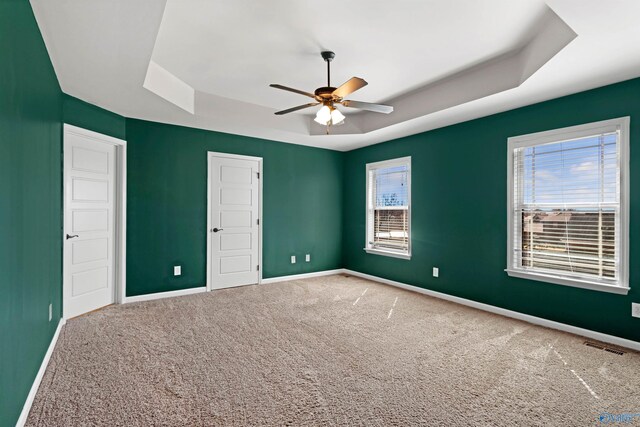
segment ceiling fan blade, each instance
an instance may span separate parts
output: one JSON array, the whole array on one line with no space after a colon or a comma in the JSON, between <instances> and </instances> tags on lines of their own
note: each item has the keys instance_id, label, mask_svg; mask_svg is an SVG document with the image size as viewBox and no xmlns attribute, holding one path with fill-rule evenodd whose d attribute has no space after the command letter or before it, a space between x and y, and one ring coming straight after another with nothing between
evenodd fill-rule
<instances>
[{"instance_id":1,"label":"ceiling fan blade","mask_svg":"<svg viewBox=\"0 0 640 427\"><path fill-rule=\"evenodd\" d=\"M352 78L333 91L333 95L338 97L343 98L356 91L360 89L368 84L365 80L357 77L352 77Z\"/></svg>"},{"instance_id":2,"label":"ceiling fan blade","mask_svg":"<svg viewBox=\"0 0 640 427\"><path fill-rule=\"evenodd\" d=\"M369 111L387 114L393 112L393 107L388 105L378 104L357 101L345 100L340 103L346 107L356 108Z\"/></svg>"},{"instance_id":3,"label":"ceiling fan blade","mask_svg":"<svg viewBox=\"0 0 640 427\"><path fill-rule=\"evenodd\" d=\"M278 115L282 115L286 114L303 109L318 105L321 103L317 102L315 103L310 103L290 108L285 110L279 111L274 114Z\"/></svg>"},{"instance_id":4,"label":"ceiling fan blade","mask_svg":"<svg viewBox=\"0 0 640 427\"><path fill-rule=\"evenodd\" d=\"M277 84L270 84L270 88L271 87L300 94L306 96L316 99L316 96L310 93L300 90L292 88Z\"/></svg>"}]
</instances>

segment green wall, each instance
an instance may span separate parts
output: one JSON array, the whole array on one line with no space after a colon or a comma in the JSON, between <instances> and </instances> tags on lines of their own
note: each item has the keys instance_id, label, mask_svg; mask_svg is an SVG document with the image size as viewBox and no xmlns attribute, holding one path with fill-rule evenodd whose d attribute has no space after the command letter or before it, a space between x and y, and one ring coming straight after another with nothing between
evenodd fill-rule
<instances>
[{"instance_id":1,"label":"green wall","mask_svg":"<svg viewBox=\"0 0 640 427\"><path fill-rule=\"evenodd\" d=\"M343 261L346 268L572 325L640 341L640 319L631 317L631 301L640 302L640 264L637 244L640 240L640 172L640 149L635 148L640 141L640 78L625 82L368 147L346 153L345 158L343 218ZM506 162L508 137L618 117L631 116L630 281L631 291L625 296L509 277L504 271L506 267L507 217L506 210L507 177ZM363 251L365 231L365 167L367 163L412 155L412 260L404 260L368 254ZM432 278L433 266L440 267L440 278Z\"/></svg>"},{"instance_id":2,"label":"green wall","mask_svg":"<svg viewBox=\"0 0 640 427\"><path fill-rule=\"evenodd\" d=\"M122 116L116 114L71 96L63 93L63 104L62 102L64 124L65 123L121 139L126 139L126 119Z\"/></svg>"},{"instance_id":3,"label":"green wall","mask_svg":"<svg viewBox=\"0 0 640 427\"><path fill-rule=\"evenodd\" d=\"M263 157L263 278L341 268L343 154L338 152L171 125L127 119L128 168L127 229L127 292L130 296L206 285L207 151L211 151ZM172 276L173 265L182 265L182 276ZM290 255L297 255L298 263L290 264ZM305 253L311 253L311 263L304 262Z\"/></svg>"},{"instance_id":4,"label":"green wall","mask_svg":"<svg viewBox=\"0 0 640 427\"><path fill-rule=\"evenodd\" d=\"M640 320L630 317L630 302L640 302L640 270L635 243L640 238L639 209L640 151L634 147L640 138L640 78L625 82L346 153L124 118L62 93L28 0L0 0L0 215L0 426L14 426L61 316L62 276L62 122L128 140L128 205L127 264L128 296L202 286L206 281L206 186L207 150L264 157L264 278L344 267L430 289L585 328L640 341ZM506 260L506 141L509 136L631 115L631 173L630 276L632 289L628 297L508 277L504 271ZM364 248L365 163L408 155L412 156L413 213L412 224L413 257L410 261L365 254ZM175 263L183 266L183 276L174 277L171 270ZM440 266L440 279L431 278L431 267ZM53 305L53 320L48 322L48 303ZM312 253L312 263L303 262L304 253ZM288 262L292 254L300 260L295 266Z\"/></svg>"},{"instance_id":5,"label":"green wall","mask_svg":"<svg viewBox=\"0 0 640 427\"><path fill-rule=\"evenodd\" d=\"M15 425L58 323L61 309L61 92L28 0L0 0L0 266L0 376L0 426ZM53 304L53 320L48 322L48 304Z\"/></svg>"}]
</instances>

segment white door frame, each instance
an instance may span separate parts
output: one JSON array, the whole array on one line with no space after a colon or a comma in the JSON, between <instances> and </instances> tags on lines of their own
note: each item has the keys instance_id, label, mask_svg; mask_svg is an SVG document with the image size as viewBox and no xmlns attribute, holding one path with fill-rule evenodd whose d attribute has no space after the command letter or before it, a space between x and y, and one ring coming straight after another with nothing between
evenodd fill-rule
<instances>
[{"instance_id":1,"label":"white door frame","mask_svg":"<svg viewBox=\"0 0 640 427\"><path fill-rule=\"evenodd\" d=\"M258 284L262 284L263 270L262 264L263 226L263 158L261 157L238 155L226 153L208 151L207 154L207 230L207 247L206 254L207 260L206 264L207 268L206 287L207 292L212 290L212 280L211 276L212 272L211 259L211 235L213 226L211 223L211 185L212 177L211 172L213 157L258 161L259 184L258 207L259 214L258 257L259 269L258 280Z\"/></svg>"},{"instance_id":2,"label":"white door frame","mask_svg":"<svg viewBox=\"0 0 640 427\"><path fill-rule=\"evenodd\" d=\"M116 203L114 215L115 233L114 249L115 253L114 258L114 302L120 304L125 302L126 296L126 203L127 158L126 160L127 148L126 141L71 125L65 123L63 130L65 139L67 134L75 134L87 138L93 139L97 141L115 146L115 157L116 161L115 178L116 182L115 185ZM63 185L63 224L66 211L66 185ZM65 255L64 234L63 228L63 260ZM63 302L63 314L64 312L64 300Z\"/></svg>"}]
</instances>

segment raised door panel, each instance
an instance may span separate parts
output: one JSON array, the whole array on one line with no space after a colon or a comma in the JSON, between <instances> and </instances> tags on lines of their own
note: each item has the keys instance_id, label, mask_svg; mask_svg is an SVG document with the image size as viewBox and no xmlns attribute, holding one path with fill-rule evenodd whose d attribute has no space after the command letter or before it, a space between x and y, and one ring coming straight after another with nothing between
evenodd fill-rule
<instances>
[{"instance_id":1,"label":"raised door panel","mask_svg":"<svg viewBox=\"0 0 640 427\"><path fill-rule=\"evenodd\" d=\"M63 307L65 318L73 317L114 302L114 231L115 195L116 182L115 167L115 146L96 137L84 135L65 129L64 148L64 191L65 195L64 218L64 234L69 237L64 239L64 264Z\"/></svg>"},{"instance_id":2,"label":"raised door panel","mask_svg":"<svg viewBox=\"0 0 640 427\"><path fill-rule=\"evenodd\" d=\"M211 286L213 289L257 283L259 276L259 225L257 221L259 217L259 183L258 174L260 165L257 160L217 157L210 157L210 169L209 173L211 226L220 230L211 234L210 243Z\"/></svg>"}]
</instances>

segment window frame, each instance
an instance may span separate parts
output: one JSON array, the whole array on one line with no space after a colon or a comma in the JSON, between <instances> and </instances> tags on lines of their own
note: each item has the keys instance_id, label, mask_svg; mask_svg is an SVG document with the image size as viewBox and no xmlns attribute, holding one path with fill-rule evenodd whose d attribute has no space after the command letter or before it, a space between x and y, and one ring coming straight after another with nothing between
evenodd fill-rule
<instances>
[{"instance_id":1,"label":"window frame","mask_svg":"<svg viewBox=\"0 0 640 427\"><path fill-rule=\"evenodd\" d=\"M629 141L630 117L624 117L518 136L508 138L507 145L507 244L507 266L505 270L509 276L563 285L626 295L629 290L629 191ZM516 257L514 253L514 216L513 212L515 203L514 196L514 151L518 149L556 142L560 142L592 136L609 132L619 132L619 147L618 166L620 178L619 210L620 220L619 274L617 284L604 283L596 279L592 280L568 277L570 275L532 272L515 266Z\"/></svg>"},{"instance_id":2,"label":"window frame","mask_svg":"<svg viewBox=\"0 0 640 427\"><path fill-rule=\"evenodd\" d=\"M411 237L411 156L404 157L369 163L366 164L365 184L366 188L365 223L365 244L364 251L370 254L380 255L408 260L411 259L412 246ZM370 242L370 232L373 225L369 223L369 217L372 193L370 186L369 176L371 171L386 168L394 167L396 166L407 166L408 170L407 177L408 194L407 201L407 221L408 247L406 251L402 251L390 249L382 249L371 247Z\"/></svg>"}]
</instances>

